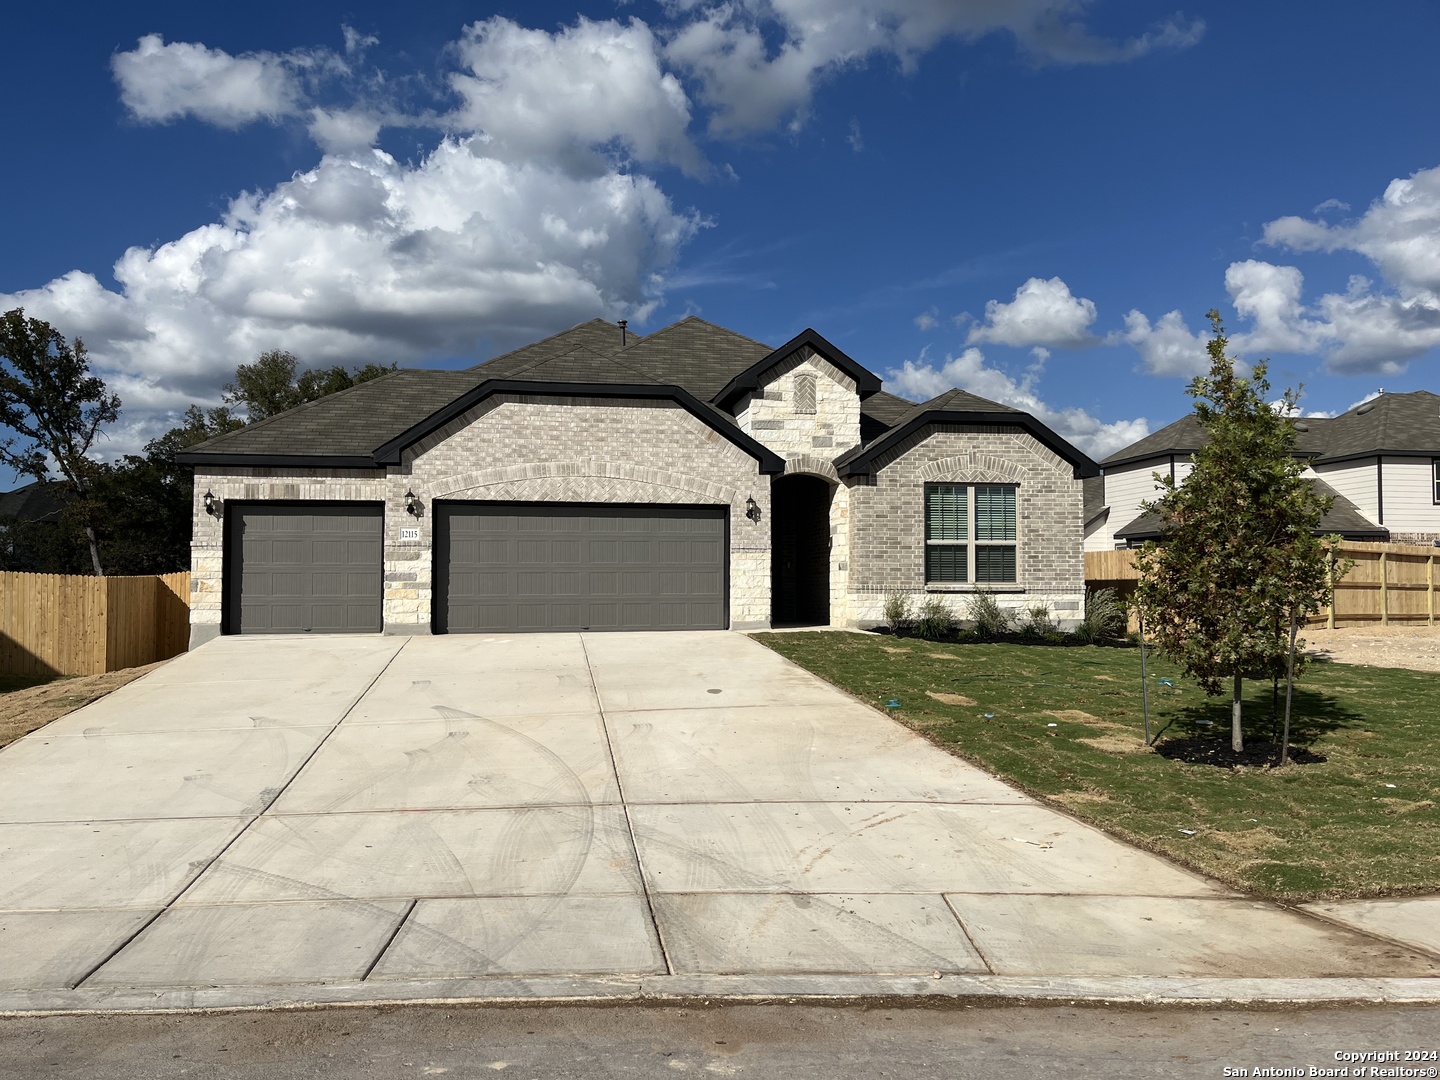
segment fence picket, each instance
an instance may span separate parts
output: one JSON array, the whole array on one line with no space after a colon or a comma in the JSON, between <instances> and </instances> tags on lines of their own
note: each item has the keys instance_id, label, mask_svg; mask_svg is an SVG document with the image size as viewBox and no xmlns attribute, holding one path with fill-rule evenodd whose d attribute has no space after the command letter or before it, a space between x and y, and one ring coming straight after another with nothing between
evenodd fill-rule
<instances>
[{"instance_id":1,"label":"fence picket","mask_svg":"<svg viewBox=\"0 0 1440 1080\"><path fill-rule=\"evenodd\" d=\"M163 576L107 577L0 572L0 673L32 675L95 674L165 659L187 650L189 629L189 572Z\"/></svg>"}]
</instances>

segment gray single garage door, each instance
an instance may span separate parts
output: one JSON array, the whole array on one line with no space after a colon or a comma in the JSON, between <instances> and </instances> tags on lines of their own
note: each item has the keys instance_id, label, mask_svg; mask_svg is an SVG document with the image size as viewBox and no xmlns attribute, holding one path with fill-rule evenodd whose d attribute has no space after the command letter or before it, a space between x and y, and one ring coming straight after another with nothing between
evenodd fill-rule
<instances>
[{"instance_id":1,"label":"gray single garage door","mask_svg":"<svg viewBox=\"0 0 1440 1080\"><path fill-rule=\"evenodd\" d=\"M383 507L376 505L258 503L230 505L225 614L229 633L378 632L382 629Z\"/></svg>"},{"instance_id":2,"label":"gray single garage door","mask_svg":"<svg viewBox=\"0 0 1440 1080\"><path fill-rule=\"evenodd\" d=\"M437 633L600 630L724 629L727 621L727 520L725 507L686 507L473 503L441 503L436 506L435 627Z\"/></svg>"}]
</instances>

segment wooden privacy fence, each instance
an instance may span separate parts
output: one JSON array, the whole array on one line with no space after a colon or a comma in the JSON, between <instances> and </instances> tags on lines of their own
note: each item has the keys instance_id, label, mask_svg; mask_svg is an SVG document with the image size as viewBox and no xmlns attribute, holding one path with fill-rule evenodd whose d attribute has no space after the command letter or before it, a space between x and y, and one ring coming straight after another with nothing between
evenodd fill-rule
<instances>
[{"instance_id":1,"label":"wooden privacy fence","mask_svg":"<svg viewBox=\"0 0 1440 1080\"><path fill-rule=\"evenodd\" d=\"M147 664L176 655L188 649L190 573L183 572L160 576L100 577L2 572L0 576L0 674L43 675L86 675Z\"/></svg>"},{"instance_id":2,"label":"wooden privacy fence","mask_svg":"<svg viewBox=\"0 0 1440 1080\"><path fill-rule=\"evenodd\" d=\"M1341 556L1355 563L1346 575L1336 582L1334 604L1329 610L1310 615L1306 625L1334 627L1364 625L1435 625L1437 612L1436 583L1436 561L1440 549L1416 545L1346 541L1340 545ZM1133 591L1138 580L1134 550L1085 552L1086 581L1090 587L1112 587L1123 596Z\"/></svg>"}]
</instances>

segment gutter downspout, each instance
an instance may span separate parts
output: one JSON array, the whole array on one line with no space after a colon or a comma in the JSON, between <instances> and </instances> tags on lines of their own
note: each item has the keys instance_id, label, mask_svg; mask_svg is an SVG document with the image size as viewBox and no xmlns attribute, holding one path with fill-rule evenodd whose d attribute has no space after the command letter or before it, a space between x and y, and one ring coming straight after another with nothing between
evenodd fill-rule
<instances>
[{"instance_id":1,"label":"gutter downspout","mask_svg":"<svg viewBox=\"0 0 1440 1080\"><path fill-rule=\"evenodd\" d=\"M1383 457L1377 454L1376 461L1377 503L1377 525L1384 526L1383 481Z\"/></svg>"}]
</instances>

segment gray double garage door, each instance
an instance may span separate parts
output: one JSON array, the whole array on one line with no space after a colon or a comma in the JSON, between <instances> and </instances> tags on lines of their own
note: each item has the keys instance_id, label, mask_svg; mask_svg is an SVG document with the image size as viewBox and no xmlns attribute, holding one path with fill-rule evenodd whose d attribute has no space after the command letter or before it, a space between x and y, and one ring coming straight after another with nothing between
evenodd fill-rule
<instances>
[{"instance_id":1,"label":"gray double garage door","mask_svg":"<svg viewBox=\"0 0 1440 1080\"><path fill-rule=\"evenodd\" d=\"M723 629L727 624L727 520L724 507L687 507L442 502L434 504L433 628L438 634L582 630ZM230 506L225 609L229 633L376 632L383 628L383 515L378 505L256 503Z\"/></svg>"}]
</instances>

